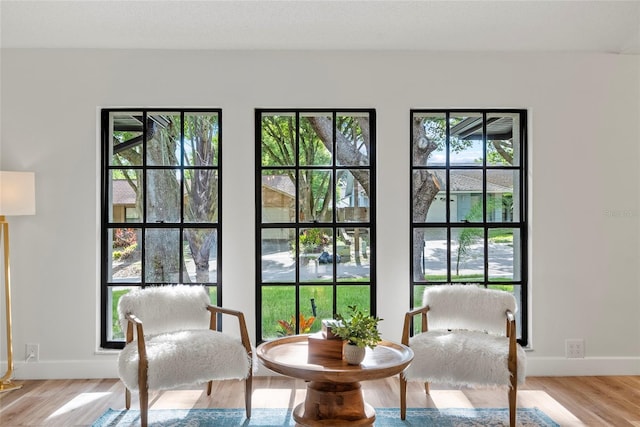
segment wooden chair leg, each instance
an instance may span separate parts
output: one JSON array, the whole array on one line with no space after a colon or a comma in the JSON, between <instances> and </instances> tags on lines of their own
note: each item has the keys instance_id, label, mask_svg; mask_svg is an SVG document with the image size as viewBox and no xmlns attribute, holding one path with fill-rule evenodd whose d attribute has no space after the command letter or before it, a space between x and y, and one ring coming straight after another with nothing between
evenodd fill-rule
<instances>
[{"instance_id":1,"label":"wooden chair leg","mask_svg":"<svg viewBox=\"0 0 640 427\"><path fill-rule=\"evenodd\" d=\"M131 405L131 391L127 388L125 386L125 406L127 410L129 410Z\"/></svg>"},{"instance_id":2,"label":"wooden chair leg","mask_svg":"<svg viewBox=\"0 0 640 427\"><path fill-rule=\"evenodd\" d=\"M425 385L425 393L428 395L430 395L430 387L429 382L425 382L424 387Z\"/></svg>"},{"instance_id":3,"label":"wooden chair leg","mask_svg":"<svg viewBox=\"0 0 640 427\"><path fill-rule=\"evenodd\" d=\"M140 389L139 393L140 407L140 413L141 427L148 427L148 388L143 388L145 389Z\"/></svg>"},{"instance_id":4,"label":"wooden chair leg","mask_svg":"<svg viewBox=\"0 0 640 427\"><path fill-rule=\"evenodd\" d=\"M213 381L209 381L207 384L207 395L210 396L212 391L212 385Z\"/></svg>"},{"instance_id":5,"label":"wooden chair leg","mask_svg":"<svg viewBox=\"0 0 640 427\"><path fill-rule=\"evenodd\" d=\"M250 372L248 377L245 380L245 403L246 417L249 418L251 417L252 401L252 373Z\"/></svg>"},{"instance_id":6,"label":"wooden chair leg","mask_svg":"<svg viewBox=\"0 0 640 427\"><path fill-rule=\"evenodd\" d=\"M510 358L508 363L509 365L509 370L511 374L510 379L510 385L508 393L509 407L510 423L510 427L515 427L516 425L517 392L518 381L517 370L517 357Z\"/></svg>"},{"instance_id":7,"label":"wooden chair leg","mask_svg":"<svg viewBox=\"0 0 640 427\"><path fill-rule=\"evenodd\" d=\"M400 385L400 412L401 420L405 420L406 418L406 411L407 407L406 398L407 382L406 380L401 373L400 375L399 373Z\"/></svg>"},{"instance_id":8,"label":"wooden chair leg","mask_svg":"<svg viewBox=\"0 0 640 427\"><path fill-rule=\"evenodd\" d=\"M517 391L517 387L518 386L514 385L509 388L508 396L509 398L509 415L510 419L509 422L510 427L516 427L516 415Z\"/></svg>"}]
</instances>

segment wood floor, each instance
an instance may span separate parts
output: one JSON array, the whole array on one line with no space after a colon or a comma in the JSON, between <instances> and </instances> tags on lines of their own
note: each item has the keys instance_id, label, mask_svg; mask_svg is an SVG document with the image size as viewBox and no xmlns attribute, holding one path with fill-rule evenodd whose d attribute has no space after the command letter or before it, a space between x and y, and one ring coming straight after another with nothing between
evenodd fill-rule
<instances>
[{"instance_id":1,"label":"wood floor","mask_svg":"<svg viewBox=\"0 0 640 427\"><path fill-rule=\"evenodd\" d=\"M529 377L518 393L518 407L538 407L562 426L591 426L640 427L640 376L594 377ZM16 381L24 386L20 389L0 394L0 427L30 426L90 426L107 408L124 409L123 385L116 379L99 380L66 380ZM237 381L221 381L214 384L211 398L207 396L204 388L178 390L150 394L151 409L168 408L244 407L243 384ZM434 384L430 398L425 395L420 383L408 383L408 407L507 407L507 396L504 390L481 390L439 388ZM305 398L305 385L304 381L274 376L262 376L254 378L253 407L294 407ZM365 400L375 407L399 407L398 382L397 376L390 379L362 382ZM137 394L133 393L133 408L137 410Z\"/></svg>"}]
</instances>

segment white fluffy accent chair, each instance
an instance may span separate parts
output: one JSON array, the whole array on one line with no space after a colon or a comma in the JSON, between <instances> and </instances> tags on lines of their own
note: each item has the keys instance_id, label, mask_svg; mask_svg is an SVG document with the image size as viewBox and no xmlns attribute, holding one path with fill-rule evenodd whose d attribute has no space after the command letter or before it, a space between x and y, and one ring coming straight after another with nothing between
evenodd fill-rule
<instances>
[{"instance_id":1,"label":"white fluffy accent chair","mask_svg":"<svg viewBox=\"0 0 640 427\"><path fill-rule=\"evenodd\" d=\"M524 384L526 359L524 351L516 340L516 325L515 321L516 301L513 295L504 291L488 289L474 285L438 285L425 288L422 307L406 313L401 343L409 346L414 352L414 360L400 375L401 419L406 418L406 393L407 381L420 381L425 383L425 391L429 395L429 382L462 386L508 386L510 426L516 426L516 402L517 384ZM421 321L420 332L410 338L411 321L419 314Z\"/></svg>"},{"instance_id":2,"label":"white fluffy accent chair","mask_svg":"<svg viewBox=\"0 0 640 427\"><path fill-rule=\"evenodd\" d=\"M173 285L132 290L120 298L118 305L119 318L122 328L126 333L126 345L119 355L118 364L119 375L125 386L126 409L130 408L132 390L137 390L139 394L142 427L147 427L148 403L148 390L161 390L208 382L207 395L211 394L212 380L235 379L245 380L245 402L247 419L251 416L252 370L252 350L243 313L211 305L208 293L203 286ZM227 315L237 318L240 330L240 338L217 331L218 316Z\"/></svg>"}]
</instances>

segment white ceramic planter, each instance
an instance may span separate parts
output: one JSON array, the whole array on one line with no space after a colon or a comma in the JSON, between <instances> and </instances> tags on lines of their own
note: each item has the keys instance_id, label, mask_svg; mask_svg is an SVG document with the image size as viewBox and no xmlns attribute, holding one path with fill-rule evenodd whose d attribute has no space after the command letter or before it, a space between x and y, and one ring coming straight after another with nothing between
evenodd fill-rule
<instances>
[{"instance_id":1,"label":"white ceramic planter","mask_svg":"<svg viewBox=\"0 0 640 427\"><path fill-rule=\"evenodd\" d=\"M351 344L346 344L344 347L344 357L348 364L357 365L361 363L364 359L366 352L366 347L359 347L355 345Z\"/></svg>"}]
</instances>

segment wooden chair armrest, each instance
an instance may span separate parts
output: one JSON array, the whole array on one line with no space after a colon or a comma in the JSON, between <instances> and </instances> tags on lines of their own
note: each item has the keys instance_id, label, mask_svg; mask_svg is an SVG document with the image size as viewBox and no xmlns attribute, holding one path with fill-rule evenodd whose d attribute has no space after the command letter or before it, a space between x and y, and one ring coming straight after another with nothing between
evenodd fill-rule
<instances>
[{"instance_id":1,"label":"wooden chair armrest","mask_svg":"<svg viewBox=\"0 0 640 427\"><path fill-rule=\"evenodd\" d=\"M508 337L512 337L512 335L515 339L516 328L516 324L515 317L514 313L509 310L506 310L505 314L506 322L506 336Z\"/></svg>"},{"instance_id":2,"label":"wooden chair armrest","mask_svg":"<svg viewBox=\"0 0 640 427\"><path fill-rule=\"evenodd\" d=\"M135 324L142 324L142 321L136 316L132 313L129 313L125 315L126 320Z\"/></svg>"},{"instance_id":3,"label":"wooden chair armrest","mask_svg":"<svg viewBox=\"0 0 640 427\"><path fill-rule=\"evenodd\" d=\"M139 341L141 338L144 343L144 338L143 323L138 317L131 313L127 313L124 318L129 322L127 323L126 340L127 343L133 341L134 336L133 331L135 326L136 332L136 336L137 334Z\"/></svg>"},{"instance_id":4,"label":"wooden chair armrest","mask_svg":"<svg viewBox=\"0 0 640 427\"><path fill-rule=\"evenodd\" d=\"M513 312L510 311L512 310L506 310L505 314L508 321L514 321L515 323L515 316Z\"/></svg>"},{"instance_id":5,"label":"wooden chair armrest","mask_svg":"<svg viewBox=\"0 0 640 427\"><path fill-rule=\"evenodd\" d=\"M129 313L124 316L128 322L127 327L126 340L127 344L133 341L133 328L135 324L139 360L138 367L138 372L139 386L141 390L146 384L148 365L148 360L146 352L146 347L143 326L143 322L132 313Z\"/></svg>"},{"instance_id":6,"label":"wooden chair armrest","mask_svg":"<svg viewBox=\"0 0 640 427\"><path fill-rule=\"evenodd\" d=\"M210 312L215 313L221 313L235 316L240 317L240 316L244 317L243 313L240 311L225 308L217 306L212 305L208 305L207 308Z\"/></svg>"},{"instance_id":7,"label":"wooden chair armrest","mask_svg":"<svg viewBox=\"0 0 640 427\"><path fill-rule=\"evenodd\" d=\"M405 315L401 343L405 345L409 345L409 339L411 324L414 317L419 314L421 315L421 331L424 332L428 330L427 317L427 313L429 310L429 305L409 311Z\"/></svg>"},{"instance_id":8,"label":"wooden chair armrest","mask_svg":"<svg viewBox=\"0 0 640 427\"><path fill-rule=\"evenodd\" d=\"M126 343L130 343L133 339L133 328L135 325L136 332L136 336L138 344L138 349L141 360L144 358L146 359L146 349L144 335L143 322L132 313L129 313L124 316L128 320Z\"/></svg>"},{"instance_id":9,"label":"wooden chair armrest","mask_svg":"<svg viewBox=\"0 0 640 427\"><path fill-rule=\"evenodd\" d=\"M513 376L512 383L515 384L513 381L517 381L517 351L516 328L516 324L515 317L514 313L507 309L505 313L506 321L506 335L508 339L509 346L508 359L508 364L509 370Z\"/></svg>"},{"instance_id":10,"label":"wooden chair armrest","mask_svg":"<svg viewBox=\"0 0 640 427\"><path fill-rule=\"evenodd\" d=\"M246 324L245 318L243 312L235 310L223 308L218 306L208 305L207 308L211 314L210 325L210 330L217 330L217 313L233 316L237 318L239 323L239 327L241 336L241 341L246 350L248 355L252 356L252 348L247 329Z\"/></svg>"}]
</instances>

